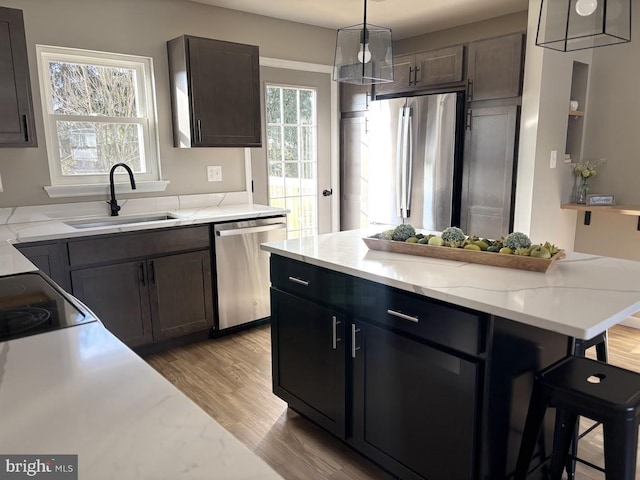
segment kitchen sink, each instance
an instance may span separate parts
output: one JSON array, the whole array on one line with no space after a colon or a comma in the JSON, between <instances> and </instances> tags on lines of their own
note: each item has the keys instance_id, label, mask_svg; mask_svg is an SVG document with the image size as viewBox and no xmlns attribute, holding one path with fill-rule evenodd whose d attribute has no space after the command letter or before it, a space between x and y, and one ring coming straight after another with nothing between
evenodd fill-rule
<instances>
[{"instance_id":1,"label":"kitchen sink","mask_svg":"<svg viewBox=\"0 0 640 480\"><path fill-rule=\"evenodd\" d=\"M119 225L125 225L143 223L177 219L180 218L166 213L164 214L160 214L128 216L105 217L72 221L64 222L65 224L77 229L82 229L104 227Z\"/></svg>"}]
</instances>

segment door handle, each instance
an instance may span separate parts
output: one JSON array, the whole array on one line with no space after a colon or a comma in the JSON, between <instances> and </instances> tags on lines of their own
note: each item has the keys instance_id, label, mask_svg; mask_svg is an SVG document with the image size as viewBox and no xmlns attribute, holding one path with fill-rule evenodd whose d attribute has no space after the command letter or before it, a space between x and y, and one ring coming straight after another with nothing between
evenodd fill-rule
<instances>
[{"instance_id":1,"label":"door handle","mask_svg":"<svg viewBox=\"0 0 640 480\"><path fill-rule=\"evenodd\" d=\"M225 230L216 231L216 235L221 237L228 236L242 235L256 233L271 231L286 228L286 223L278 223L276 224L261 226L241 228Z\"/></svg>"},{"instance_id":2,"label":"door handle","mask_svg":"<svg viewBox=\"0 0 640 480\"><path fill-rule=\"evenodd\" d=\"M304 286L309 286L310 282L308 281L302 280L295 277L289 276L288 279L293 282Z\"/></svg>"},{"instance_id":3,"label":"door handle","mask_svg":"<svg viewBox=\"0 0 640 480\"><path fill-rule=\"evenodd\" d=\"M328 197L332 195L333 191L332 189L324 189L322 193L324 197Z\"/></svg>"},{"instance_id":4,"label":"door handle","mask_svg":"<svg viewBox=\"0 0 640 480\"><path fill-rule=\"evenodd\" d=\"M337 342L342 340L341 339L337 337L337 325L341 324L341 321L337 320L336 316L332 316L332 346L333 350L337 350Z\"/></svg>"},{"instance_id":5,"label":"door handle","mask_svg":"<svg viewBox=\"0 0 640 480\"><path fill-rule=\"evenodd\" d=\"M154 284L156 284L156 279L154 263L155 262L151 261L149 262L150 270L151 282Z\"/></svg>"},{"instance_id":6,"label":"door handle","mask_svg":"<svg viewBox=\"0 0 640 480\"><path fill-rule=\"evenodd\" d=\"M197 120L196 122L197 132L197 141L198 143L202 143L202 131L201 120Z\"/></svg>"},{"instance_id":7,"label":"door handle","mask_svg":"<svg viewBox=\"0 0 640 480\"><path fill-rule=\"evenodd\" d=\"M412 86L414 84L413 81L413 68L414 67L410 66L409 84L409 86Z\"/></svg>"},{"instance_id":8,"label":"door handle","mask_svg":"<svg viewBox=\"0 0 640 480\"><path fill-rule=\"evenodd\" d=\"M467 81L467 96L469 101L471 101L473 98L473 81L469 78Z\"/></svg>"},{"instance_id":9,"label":"door handle","mask_svg":"<svg viewBox=\"0 0 640 480\"><path fill-rule=\"evenodd\" d=\"M144 264L142 261L139 265L138 274L139 281L141 282L143 286L146 286L145 274L144 269Z\"/></svg>"},{"instance_id":10,"label":"door handle","mask_svg":"<svg viewBox=\"0 0 640 480\"><path fill-rule=\"evenodd\" d=\"M24 138L25 142L29 143L29 129L28 131L29 125L28 118L26 114L24 114L22 115L24 130Z\"/></svg>"},{"instance_id":11,"label":"door handle","mask_svg":"<svg viewBox=\"0 0 640 480\"><path fill-rule=\"evenodd\" d=\"M361 349L359 348L361 347L356 347L356 333L360 332L360 329L356 328L356 325L352 323L351 326L352 334L351 341L352 339L351 352L352 358L356 359L356 351Z\"/></svg>"},{"instance_id":12,"label":"door handle","mask_svg":"<svg viewBox=\"0 0 640 480\"><path fill-rule=\"evenodd\" d=\"M420 68L416 66L416 68L414 70L414 86L418 86L417 85L419 82L417 75L420 70L421 70Z\"/></svg>"},{"instance_id":13,"label":"door handle","mask_svg":"<svg viewBox=\"0 0 640 480\"><path fill-rule=\"evenodd\" d=\"M387 313L388 314L406 320L411 321L415 323L419 323L419 319L417 316L413 316L409 315L389 309L388 308Z\"/></svg>"},{"instance_id":14,"label":"door handle","mask_svg":"<svg viewBox=\"0 0 640 480\"><path fill-rule=\"evenodd\" d=\"M472 110L468 108L466 122L466 127L468 131L472 130Z\"/></svg>"}]
</instances>

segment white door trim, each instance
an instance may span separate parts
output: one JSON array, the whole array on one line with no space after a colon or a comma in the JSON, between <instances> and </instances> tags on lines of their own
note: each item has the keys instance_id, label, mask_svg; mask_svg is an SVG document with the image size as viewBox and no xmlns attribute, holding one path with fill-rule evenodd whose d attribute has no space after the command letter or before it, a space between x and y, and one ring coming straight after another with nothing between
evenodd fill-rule
<instances>
[{"instance_id":1,"label":"white door trim","mask_svg":"<svg viewBox=\"0 0 640 480\"><path fill-rule=\"evenodd\" d=\"M331 198L331 229L333 233L339 231L340 194L339 163L339 97L338 82L331 81L330 98L330 136L331 140L330 151L331 187L333 191ZM260 57L259 62L260 66L294 70L311 72L332 74L334 66L328 65L311 63L266 57ZM248 168L247 173L247 184L250 185L251 179L251 172Z\"/></svg>"}]
</instances>

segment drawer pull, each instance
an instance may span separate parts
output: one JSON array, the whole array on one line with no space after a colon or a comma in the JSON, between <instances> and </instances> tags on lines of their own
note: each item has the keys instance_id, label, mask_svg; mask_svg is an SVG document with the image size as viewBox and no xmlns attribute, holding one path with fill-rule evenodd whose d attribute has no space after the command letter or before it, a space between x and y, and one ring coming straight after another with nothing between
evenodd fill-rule
<instances>
[{"instance_id":1,"label":"drawer pull","mask_svg":"<svg viewBox=\"0 0 640 480\"><path fill-rule=\"evenodd\" d=\"M333 350L337 350L337 342L342 340L341 339L337 337L337 325L342 324L340 323L342 322L337 320L336 316L332 316L332 346Z\"/></svg>"},{"instance_id":2,"label":"drawer pull","mask_svg":"<svg viewBox=\"0 0 640 480\"><path fill-rule=\"evenodd\" d=\"M361 347L356 347L356 333L360 332L360 329L356 328L356 324L351 324L352 336L351 341L352 339L351 352L352 358L356 359L356 351L361 349L359 348Z\"/></svg>"},{"instance_id":3,"label":"drawer pull","mask_svg":"<svg viewBox=\"0 0 640 480\"><path fill-rule=\"evenodd\" d=\"M389 314L400 318L406 320L417 323L419 322L419 318L414 316L412 316L399 312L389 309L387 311L388 315Z\"/></svg>"},{"instance_id":4,"label":"drawer pull","mask_svg":"<svg viewBox=\"0 0 640 480\"><path fill-rule=\"evenodd\" d=\"M309 286L310 281L306 281L293 277L289 276L288 279L293 282L304 286Z\"/></svg>"}]
</instances>

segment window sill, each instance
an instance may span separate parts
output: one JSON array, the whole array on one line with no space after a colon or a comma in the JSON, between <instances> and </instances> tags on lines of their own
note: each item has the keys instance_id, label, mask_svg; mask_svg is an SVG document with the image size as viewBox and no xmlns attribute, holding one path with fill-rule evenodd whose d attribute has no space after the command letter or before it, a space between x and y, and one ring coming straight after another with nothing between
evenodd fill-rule
<instances>
[{"instance_id":1,"label":"window sill","mask_svg":"<svg viewBox=\"0 0 640 480\"><path fill-rule=\"evenodd\" d=\"M96 184L94 185L68 185L46 186L44 188L50 198L77 197L103 195L109 195L109 184ZM137 189L132 191L129 183L115 183L115 191L118 193L126 193L128 194L135 193L160 192L165 191L170 181L156 181L136 182Z\"/></svg>"}]
</instances>

